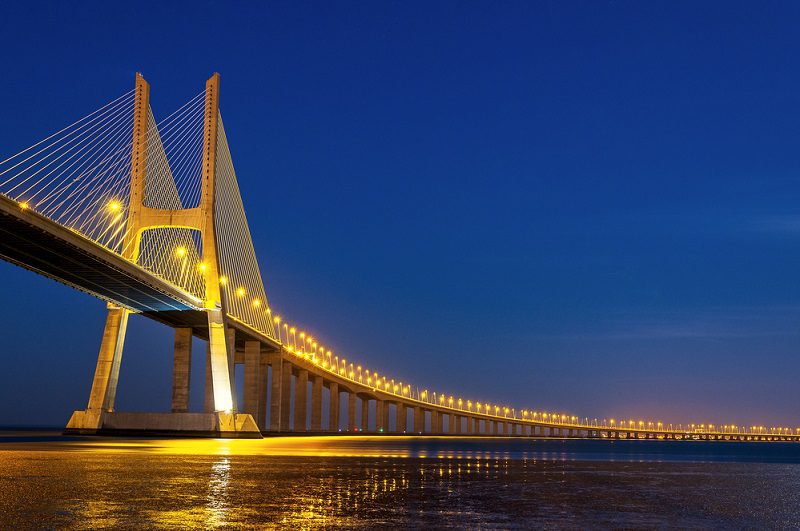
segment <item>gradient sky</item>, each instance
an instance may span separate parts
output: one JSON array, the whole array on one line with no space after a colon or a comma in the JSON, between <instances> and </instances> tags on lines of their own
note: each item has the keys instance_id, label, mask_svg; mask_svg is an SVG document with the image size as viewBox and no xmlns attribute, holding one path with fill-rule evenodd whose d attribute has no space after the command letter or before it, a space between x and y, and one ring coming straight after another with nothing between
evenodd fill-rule
<instances>
[{"instance_id":1,"label":"gradient sky","mask_svg":"<svg viewBox=\"0 0 800 531\"><path fill-rule=\"evenodd\" d=\"M404 381L477 400L598 417L647 418L664 421L800 425L800 63L800 5L787 2L479 2L328 2L56 3L34 7L23 1L0 6L0 62L3 66L0 156L13 154L132 88L136 70L151 82L153 112L161 118L197 93L214 70L222 74L221 108L271 306L349 358ZM72 410L85 407L105 317L105 303L2 261L0 269L6 294L0 313L0 424L64 425ZM119 410L167 410L170 402L172 330L135 316L129 327L117 404ZM203 347L197 344L191 402L200 408Z\"/></svg>"}]
</instances>

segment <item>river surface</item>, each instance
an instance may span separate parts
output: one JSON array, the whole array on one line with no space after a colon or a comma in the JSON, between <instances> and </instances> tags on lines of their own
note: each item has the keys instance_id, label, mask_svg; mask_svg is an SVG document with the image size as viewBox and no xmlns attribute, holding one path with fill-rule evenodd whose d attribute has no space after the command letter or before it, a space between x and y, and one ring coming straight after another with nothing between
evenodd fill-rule
<instances>
[{"instance_id":1,"label":"river surface","mask_svg":"<svg viewBox=\"0 0 800 531\"><path fill-rule=\"evenodd\" d=\"M384 437L286 437L258 440L159 439L64 437L56 432L0 432L0 525L3 529L144 528L346 528L350 529L539 528L800 528L800 444L665 441L549 440L488 438Z\"/></svg>"}]
</instances>

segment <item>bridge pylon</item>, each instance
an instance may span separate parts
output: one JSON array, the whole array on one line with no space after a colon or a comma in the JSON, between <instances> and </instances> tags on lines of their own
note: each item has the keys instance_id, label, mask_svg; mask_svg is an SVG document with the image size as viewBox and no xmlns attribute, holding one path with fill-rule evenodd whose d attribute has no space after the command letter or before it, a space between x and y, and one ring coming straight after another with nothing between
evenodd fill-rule
<instances>
[{"instance_id":1,"label":"bridge pylon","mask_svg":"<svg viewBox=\"0 0 800 531\"><path fill-rule=\"evenodd\" d=\"M122 252L124 258L134 263L138 263L143 234L148 230L174 228L197 230L201 236L204 294L202 305L207 321L208 353L211 393L204 413L188 413L188 367L191 350L191 328L176 329L176 375L180 356L185 364L184 379L187 387L177 396L173 385L173 411L169 413L118 413L114 407L121 360L130 310L110 302L87 409L74 412L66 428L66 432L79 433L161 432L219 436L260 437L260 430L250 414L237 413L232 370L235 351L233 330L228 327L220 283L220 265L216 234L215 207L217 172L217 148L219 121L219 74L215 73L206 83L203 129L202 162L199 204L194 208L167 209L148 206L145 201L148 176L148 148L153 140L149 136L151 129L148 125L150 86L141 74L136 73L131 159L131 179L126 231Z\"/></svg>"}]
</instances>

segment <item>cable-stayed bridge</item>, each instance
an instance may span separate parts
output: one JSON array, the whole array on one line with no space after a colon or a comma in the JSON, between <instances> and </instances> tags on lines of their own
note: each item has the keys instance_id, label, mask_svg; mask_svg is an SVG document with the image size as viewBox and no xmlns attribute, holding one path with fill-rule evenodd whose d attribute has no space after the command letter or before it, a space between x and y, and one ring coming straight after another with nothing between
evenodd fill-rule
<instances>
[{"instance_id":1,"label":"cable-stayed bridge","mask_svg":"<svg viewBox=\"0 0 800 531\"><path fill-rule=\"evenodd\" d=\"M345 432L665 439L800 441L800 428L702 424L677 425L647 420L582 418L561 413L513 408L430 391L354 363L324 347L322 342L286 323L268 304L219 108L219 75L208 79L205 89L157 124L150 107L150 86L138 73L134 89L24 150L0 162L0 257L107 301L108 313L87 408L73 413L66 430L81 433L169 433L259 437L263 433ZM128 320L133 312L175 328L172 405L170 413L116 412L114 405ZM192 337L207 340L204 412L188 412ZM243 401L237 405L234 381L235 365L244 365Z\"/></svg>"}]
</instances>

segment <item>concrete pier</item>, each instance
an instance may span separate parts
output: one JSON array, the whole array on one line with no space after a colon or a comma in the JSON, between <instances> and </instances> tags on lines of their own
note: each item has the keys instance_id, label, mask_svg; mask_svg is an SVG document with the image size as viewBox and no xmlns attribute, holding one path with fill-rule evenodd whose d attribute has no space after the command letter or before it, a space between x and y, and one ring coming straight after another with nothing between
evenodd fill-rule
<instances>
[{"instance_id":1,"label":"concrete pier","mask_svg":"<svg viewBox=\"0 0 800 531\"><path fill-rule=\"evenodd\" d=\"M282 360L280 352L269 353L268 362L272 370L271 385L270 421L269 430L275 432L280 431L281 425L281 408L282 394L281 390L282 376Z\"/></svg>"},{"instance_id":2,"label":"concrete pier","mask_svg":"<svg viewBox=\"0 0 800 531\"><path fill-rule=\"evenodd\" d=\"M293 431L298 432L307 432L307 406L308 384L308 371L304 369L299 369L295 382L294 424Z\"/></svg>"},{"instance_id":3,"label":"concrete pier","mask_svg":"<svg viewBox=\"0 0 800 531\"><path fill-rule=\"evenodd\" d=\"M322 375L313 375L311 410L311 431L316 432L322 431L322 401L323 379Z\"/></svg>"},{"instance_id":4,"label":"concrete pier","mask_svg":"<svg viewBox=\"0 0 800 531\"><path fill-rule=\"evenodd\" d=\"M285 361L282 363L281 380L281 402L280 427L280 431L286 432L290 431L291 395L292 364Z\"/></svg>"},{"instance_id":5,"label":"concrete pier","mask_svg":"<svg viewBox=\"0 0 800 531\"><path fill-rule=\"evenodd\" d=\"M258 415L259 394L261 390L260 371L260 342L256 341L246 341L244 355L244 375L243 412L251 415L256 419Z\"/></svg>"},{"instance_id":6,"label":"concrete pier","mask_svg":"<svg viewBox=\"0 0 800 531\"><path fill-rule=\"evenodd\" d=\"M106 412L100 415L101 423L100 428L85 428L84 411L75 411L66 429L65 434L98 435L151 435L197 437L252 438L261 438L261 433L250 415L220 412L212 413L164 413Z\"/></svg>"},{"instance_id":7,"label":"concrete pier","mask_svg":"<svg viewBox=\"0 0 800 531\"><path fill-rule=\"evenodd\" d=\"M258 369L258 375L259 389L257 413L255 417L255 420L260 429L265 430L267 429L266 418L267 420L267 391L269 384L268 365L264 361L264 355L262 354Z\"/></svg>"},{"instance_id":8,"label":"concrete pier","mask_svg":"<svg viewBox=\"0 0 800 531\"><path fill-rule=\"evenodd\" d=\"M172 397L172 412L179 413L187 412L189 404L189 392L191 365L192 339L192 328L175 328Z\"/></svg>"},{"instance_id":9,"label":"concrete pier","mask_svg":"<svg viewBox=\"0 0 800 531\"><path fill-rule=\"evenodd\" d=\"M240 408L237 402L237 396L235 392L232 392L236 389L235 378L235 353L236 349L235 345L236 335L236 330L227 326L225 334L226 338L227 357L228 367L229 387L228 391L231 395L232 411L236 411ZM212 346L212 357L213 355L213 344Z\"/></svg>"},{"instance_id":10,"label":"concrete pier","mask_svg":"<svg viewBox=\"0 0 800 531\"><path fill-rule=\"evenodd\" d=\"M210 413L214 411L214 404L213 381L212 373L211 352L210 345L207 345L206 352L205 375L204 398L204 412Z\"/></svg>"},{"instance_id":11,"label":"concrete pier","mask_svg":"<svg viewBox=\"0 0 800 531\"><path fill-rule=\"evenodd\" d=\"M99 354L87 409L102 411L113 411L119 374L119 370L122 352L127 326L129 312L123 308L109 307Z\"/></svg>"},{"instance_id":12,"label":"concrete pier","mask_svg":"<svg viewBox=\"0 0 800 531\"><path fill-rule=\"evenodd\" d=\"M332 382L329 385L330 396L329 399L329 425L328 430L332 432L338 432L340 428L340 396L338 383Z\"/></svg>"},{"instance_id":13,"label":"concrete pier","mask_svg":"<svg viewBox=\"0 0 800 531\"><path fill-rule=\"evenodd\" d=\"M363 396L361 399L361 422L360 424L361 428L361 432L365 433L369 431L369 400Z\"/></svg>"},{"instance_id":14,"label":"concrete pier","mask_svg":"<svg viewBox=\"0 0 800 531\"><path fill-rule=\"evenodd\" d=\"M405 433L407 429L407 409L405 404L399 403L396 406L396 410L395 431L398 433Z\"/></svg>"},{"instance_id":15,"label":"concrete pier","mask_svg":"<svg viewBox=\"0 0 800 531\"><path fill-rule=\"evenodd\" d=\"M348 406L348 410L347 428L349 432L355 432L357 427L356 422L356 395L352 391L347 393Z\"/></svg>"},{"instance_id":16,"label":"concrete pier","mask_svg":"<svg viewBox=\"0 0 800 531\"><path fill-rule=\"evenodd\" d=\"M415 434L420 434L424 432L424 428L425 420L424 412L420 406L415 406L413 409L413 430Z\"/></svg>"},{"instance_id":17,"label":"concrete pier","mask_svg":"<svg viewBox=\"0 0 800 531\"><path fill-rule=\"evenodd\" d=\"M388 411L388 405L382 400L376 400L376 431L379 433L384 433L388 432L388 422L389 418Z\"/></svg>"}]
</instances>

